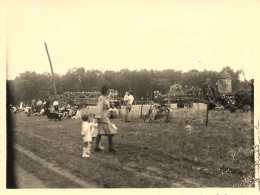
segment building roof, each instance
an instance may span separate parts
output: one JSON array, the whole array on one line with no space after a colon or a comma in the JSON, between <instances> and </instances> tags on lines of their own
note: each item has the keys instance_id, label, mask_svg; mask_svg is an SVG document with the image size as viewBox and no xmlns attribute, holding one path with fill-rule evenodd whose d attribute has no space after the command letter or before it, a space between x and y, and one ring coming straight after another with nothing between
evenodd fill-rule
<instances>
[{"instance_id":1,"label":"building roof","mask_svg":"<svg viewBox=\"0 0 260 195\"><path fill-rule=\"evenodd\" d=\"M231 77L225 68L220 75L219 79L220 77L220 79L227 78L231 78Z\"/></svg>"}]
</instances>

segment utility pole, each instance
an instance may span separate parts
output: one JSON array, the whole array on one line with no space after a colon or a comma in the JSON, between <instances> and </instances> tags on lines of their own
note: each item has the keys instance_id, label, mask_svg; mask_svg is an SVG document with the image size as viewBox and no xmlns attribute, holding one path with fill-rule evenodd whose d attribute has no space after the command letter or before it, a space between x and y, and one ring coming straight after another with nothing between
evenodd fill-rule
<instances>
[{"instance_id":1,"label":"utility pole","mask_svg":"<svg viewBox=\"0 0 260 195\"><path fill-rule=\"evenodd\" d=\"M46 42L45 44L44 42L46 50L49 61L52 74L53 86L54 86L55 98L57 95L56 86L54 76L53 69L51 61L48 50Z\"/></svg>"}]
</instances>

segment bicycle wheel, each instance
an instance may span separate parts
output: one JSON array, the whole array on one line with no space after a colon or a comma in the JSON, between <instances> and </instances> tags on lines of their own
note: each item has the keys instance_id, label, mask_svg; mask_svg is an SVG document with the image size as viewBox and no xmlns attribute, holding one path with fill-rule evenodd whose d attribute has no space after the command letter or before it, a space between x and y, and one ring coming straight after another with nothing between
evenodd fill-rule
<instances>
[{"instance_id":1,"label":"bicycle wheel","mask_svg":"<svg viewBox=\"0 0 260 195\"><path fill-rule=\"evenodd\" d=\"M164 123L168 122L168 115L169 117L168 111L164 110L162 112L161 119L160 119L162 123Z\"/></svg>"},{"instance_id":2,"label":"bicycle wheel","mask_svg":"<svg viewBox=\"0 0 260 195\"><path fill-rule=\"evenodd\" d=\"M150 120L151 116L150 116L152 112L151 111L150 109L148 112L144 117L144 123L149 123L151 119Z\"/></svg>"}]
</instances>

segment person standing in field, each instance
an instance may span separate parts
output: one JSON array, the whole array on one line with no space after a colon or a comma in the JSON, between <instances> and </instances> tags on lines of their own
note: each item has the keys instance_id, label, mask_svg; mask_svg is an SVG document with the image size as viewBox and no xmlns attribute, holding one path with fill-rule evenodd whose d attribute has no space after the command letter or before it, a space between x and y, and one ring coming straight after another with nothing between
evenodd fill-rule
<instances>
[{"instance_id":1,"label":"person standing in field","mask_svg":"<svg viewBox=\"0 0 260 195\"><path fill-rule=\"evenodd\" d=\"M134 99L132 90L130 90L129 93L129 95L126 100L126 111L125 118L126 122L131 122L130 115L130 113Z\"/></svg>"},{"instance_id":2,"label":"person standing in field","mask_svg":"<svg viewBox=\"0 0 260 195\"><path fill-rule=\"evenodd\" d=\"M109 151L112 152L116 152L116 151L113 146L113 135L117 133L117 129L115 125L114 124L110 122L109 115L109 111L110 105L108 99L109 92L109 88L107 86L103 86L101 89L101 96L98 98L97 113L95 116L95 117L98 121L98 134L96 138L96 146L95 150L96 152L101 151L101 149L99 145L101 140L101 136L106 136L108 137L109 147Z\"/></svg>"},{"instance_id":3,"label":"person standing in field","mask_svg":"<svg viewBox=\"0 0 260 195\"><path fill-rule=\"evenodd\" d=\"M125 95L123 99L124 103L124 105L126 105L128 96L129 95L128 92L125 92Z\"/></svg>"}]
</instances>

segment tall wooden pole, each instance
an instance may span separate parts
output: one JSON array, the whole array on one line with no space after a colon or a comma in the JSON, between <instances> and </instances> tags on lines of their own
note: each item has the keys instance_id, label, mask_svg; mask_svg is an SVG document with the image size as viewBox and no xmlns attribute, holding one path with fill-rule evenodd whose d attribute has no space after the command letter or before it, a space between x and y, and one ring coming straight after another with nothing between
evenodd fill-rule
<instances>
[{"instance_id":1,"label":"tall wooden pole","mask_svg":"<svg viewBox=\"0 0 260 195\"><path fill-rule=\"evenodd\" d=\"M51 61L48 50L46 42L45 44L44 42L46 50L49 61L52 74L53 86L54 86L55 98L57 96L57 92L56 87L54 76L53 69Z\"/></svg>"}]
</instances>

